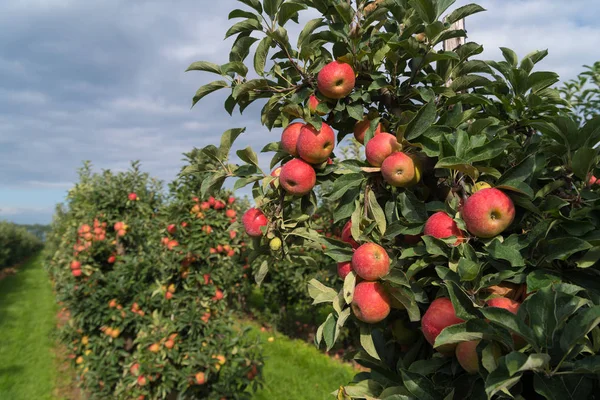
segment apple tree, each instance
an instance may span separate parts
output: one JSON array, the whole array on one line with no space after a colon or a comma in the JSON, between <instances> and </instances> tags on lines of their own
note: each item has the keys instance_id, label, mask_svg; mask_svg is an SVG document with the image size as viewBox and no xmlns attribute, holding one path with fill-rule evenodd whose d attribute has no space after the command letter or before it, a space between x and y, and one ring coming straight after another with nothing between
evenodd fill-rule
<instances>
[{"instance_id":1,"label":"apple tree","mask_svg":"<svg viewBox=\"0 0 600 400\"><path fill-rule=\"evenodd\" d=\"M594 147L600 138L600 119L593 118L580 127L557 90L558 74L536 69L548 51L535 51L521 58L509 48L502 48L503 61L480 60L482 45L469 41L454 49L443 49L443 41L466 36L466 31L454 28L454 23L484 9L475 3L453 9L454 0L240 0L240 7L229 14L233 22L225 37L235 36L228 63L194 62L188 69L216 74L219 79L197 90L193 105L215 90L228 90L225 110L243 112L251 103L262 102L261 121L275 136L261 151L274 154L269 167L282 166L279 174L261 170L256 152L249 148L236 150L242 165L230 163L228 155L241 129L225 132L219 147L209 146L201 150L215 161L213 166L196 165L192 173L206 180L205 193L219 189L226 179L235 178L235 189L251 184L255 207L244 219L245 229L254 237L255 249L248 259L257 269L256 280L262 281L274 259L287 260L295 247L310 244L324 247L324 254L340 264L344 287L339 291L315 279L307 286L315 304L330 303L334 310L316 332L316 343L332 348L343 326L360 335L361 348L353 357L371 371L358 374L353 382L339 382L338 399L592 398L600 387L597 373L600 369L600 287L597 282L600 253L600 193L589 177L598 172L598 149ZM340 241L318 233L311 218L318 206L317 187L328 201L335 201L334 220L345 224ZM365 145L365 156L339 160L334 148L351 135ZM297 29L302 12L314 17ZM281 247L268 247L276 238Z\"/></svg>"}]
</instances>

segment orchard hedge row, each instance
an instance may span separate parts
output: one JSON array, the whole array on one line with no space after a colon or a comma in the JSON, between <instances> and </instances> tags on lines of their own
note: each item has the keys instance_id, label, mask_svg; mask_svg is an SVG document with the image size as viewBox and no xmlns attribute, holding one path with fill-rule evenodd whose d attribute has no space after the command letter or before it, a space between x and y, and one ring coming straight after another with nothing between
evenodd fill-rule
<instances>
[{"instance_id":1,"label":"orchard hedge row","mask_svg":"<svg viewBox=\"0 0 600 400\"><path fill-rule=\"evenodd\" d=\"M0 269L13 266L31 255L42 248L42 243L40 239L31 233L25 228L15 224L3 221L0 221Z\"/></svg>"},{"instance_id":2,"label":"orchard hedge row","mask_svg":"<svg viewBox=\"0 0 600 400\"><path fill-rule=\"evenodd\" d=\"M255 204L242 220L255 245L248 262L258 271L257 280L282 271L269 268L277 262L310 263L310 257L294 257L299 248L320 247L339 267L343 289L314 279L307 287L316 304L329 304L333 310L316 332L316 342L332 349L344 328L359 336L361 347L354 359L371 370L357 375L353 383L339 382L338 399L397 399L596 398L600 385L600 285L600 193L598 189L600 117L579 119L554 86L558 81L557 73L534 70L549 52L537 50L520 59L514 51L502 47L502 62L477 59L484 47L471 41L454 48L441 48L444 42L467 35L453 23L485 9L474 3L450 10L453 0L300 1L240 0L242 9L231 11L229 19L237 19L225 36L236 36L227 64L197 61L188 68L217 75L219 79L198 89L192 101L193 106L215 90L228 90L225 111L244 110L257 100L264 100L260 121L269 129L277 128L282 139L266 145L261 152L273 154L270 174L262 171L253 148L236 150L242 165L230 163L229 152L244 128L225 131L219 147L208 146L200 150L212 163L192 163L188 171L204 182L202 194L218 191L228 178L235 178L235 188L251 185ZM312 217L318 210L317 192L334 203L333 222L345 224L340 241L320 233ZM365 154L339 160L333 150L348 134L365 146ZM299 13L307 9L319 16L307 22L293 42L285 26L299 20Z\"/></svg>"},{"instance_id":3,"label":"orchard hedge row","mask_svg":"<svg viewBox=\"0 0 600 400\"><path fill-rule=\"evenodd\" d=\"M235 296L236 284L241 281L244 252L244 234L236 234L235 221L240 206L234 197L200 200L180 182L172 184L169 201L163 197L161 184L142 174L135 163L130 172L92 174L88 165L82 169L79 182L69 193L66 205L58 210L46 251L48 268L54 280L58 299L70 317L60 333L77 370L80 382L91 398L144 399L181 399L247 399L258 384L262 362L259 343L252 342L236 327L226 303L229 297Z\"/></svg>"}]
</instances>

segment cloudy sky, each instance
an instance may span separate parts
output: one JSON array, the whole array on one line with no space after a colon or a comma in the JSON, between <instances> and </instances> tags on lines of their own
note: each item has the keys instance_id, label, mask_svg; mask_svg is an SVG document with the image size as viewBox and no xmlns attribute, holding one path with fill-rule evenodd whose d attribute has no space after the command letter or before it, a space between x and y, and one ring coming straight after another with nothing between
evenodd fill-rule
<instances>
[{"instance_id":1,"label":"cloudy sky","mask_svg":"<svg viewBox=\"0 0 600 400\"><path fill-rule=\"evenodd\" d=\"M183 72L192 61L201 60L226 63L231 42L222 40L228 27L227 13L240 4L233 0L3 0L0 16L0 218L23 223L50 221L54 204L63 200L66 191L76 179L76 170L84 160L91 160L97 169L126 170L130 160L141 160L144 170L165 181L173 179L182 164L182 153L217 141L223 131L232 127L248 127L237 146L259 148L265 143L277 140L279 132L269 132L258 124L260 107L253 107L231 119L221 106L226 93L211 95L190 111L190 102L196 88L215 77L197 72ZM488 12L473 16L466 22L470 40L485 44L484 58L500 58L499 46L512 47L521 56L535 49L549 49L550 54L540 67L558 72L563 79L571 79L581 70L581 65L600 60L597 46L600 41L600 2L596 0L479 0ZM459 0L457 6L469 3Z\"/></svg>"}]
</instances>

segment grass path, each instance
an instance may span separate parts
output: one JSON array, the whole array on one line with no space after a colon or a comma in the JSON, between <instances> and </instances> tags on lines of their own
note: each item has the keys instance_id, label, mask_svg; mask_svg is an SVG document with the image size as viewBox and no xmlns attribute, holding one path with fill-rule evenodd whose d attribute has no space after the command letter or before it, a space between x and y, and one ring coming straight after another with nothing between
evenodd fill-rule
<instances>
[{"instance_id":1,"label":"grass path","mask_svg":"<svg viewBox=\"0 0 600 400\"><path fill-rule=\"evenodd\" d=\"M256 393L253 399L258 400L272 400L276 399L297 400L319 400L336 399L330 394L342 385L351 381L356 372L352 367L332 359L317 350L315 346L299 340L293 340L283 335L270 332L261 332L256 325L251 325L253 329L252 334L259 335L263 342L265 361L263 372L265 383L264 387ZM270 337L274 339L269 342Z\"/></svg>"},{"instance_id":2,"label":"grass path","mask_svg":"<svg viewBox=\"0 0 600 400\"><path fill-rule=\"evenodd\" d=\"M37 255L19 268L16 275L8 276L0 282L0 399L21 400L36 400L53 399L54 386L58 377L53 349L54 343L50 333L54 330L57 308L51 286L46 273L42 266L41 256Z\"/></svg>"}]
</instances>

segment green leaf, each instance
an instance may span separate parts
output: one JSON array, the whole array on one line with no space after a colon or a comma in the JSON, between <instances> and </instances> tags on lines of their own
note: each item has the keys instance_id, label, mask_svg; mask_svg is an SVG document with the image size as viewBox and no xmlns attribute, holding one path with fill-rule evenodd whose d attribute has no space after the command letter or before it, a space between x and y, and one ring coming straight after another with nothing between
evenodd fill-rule
<instances>
[{"instance_id":1,"label":"green leaf","mask_svg":"<svg viewBox=\"0 0 600 400\"><path fill-rule=\"evenodd\" d=\"M368 197L369 207L375 221L376 221L379 232L383 235L386 233L387 225L385 215L383 210L379 204L373 191L369 191Z\"/></svg>"},{"instance_id":2,"label":"green leaf","mask_svg":"<svg viewBox=\"0 0 600 400\"><path fill-rule=\"evenodd\" d=\"M330 313L327 318L323 325L323 338L326 344L326 350L329 351L333 347L335 343L336 331L336 321L334 315Z\"/></svg>"},{"instance_id":3,"label":"green leaf","mask_svg":"<svg viewBox=\"0 0 600 400\"><path fill-rule=\"evenodd\" d=\"M269 270L269 264L267 260L266 260L261 263L261 265L255 275L255 280L258 286L260 286Z\"/></svg>"},{"instance_id":4,"label":"green leaf","mask_svg":"<svg viewBox=\"0 0 600 400\"><path fill-rule=\"evenodd\" d=\"M495 323L504 328L523 337L528 343L536 343L533 331L524 322L511 312L505 309L494 307L485 307L480 310L484 317L491 322Z\"/></svg>"},{"instance_id":5,"label":"green leaf","mask_svg":"<svg viewBox=\"0 0 600 400\"><path fill-rule=\"evenodd\" d=\"M404 135L407 140L411 140L415 139L423 134L426 130L432 126L436 119L436 107L434 102L429 102L419 110L415 116L410 122L405 130Z\"/></svg>"},{"instance_id":6,"label":"green leaf","mask_svg":"<svg viewBox=\"0 0 600 400\"><path fill-rule=\"evenodd\" d=\"M360 324L360 343L362 348L372 357L378 360L382 360L378 354L373 340L371 326L367 324Z\"/></svg>"},{"instance_id":7,"label":"green leaf","mask_svg":"<svg viewBox=\"0 0 600 400\"><path fill-rule=\"evenodd\" d=\"M419 374L403 369L399 372L401 372L402 379L404 386L416 399L423 400L439 400L443 397L435 390L434 384L427 378Z\"/></svg>"},{"instance_id":8,"label":"green leaf","mask_svg":"<svg viewBox=\"0 0 600 400\"><path fill-rule=\"evenodd\" d=\"M251 47L258 39L250 36L245 36L239 35L232 47L229 57L230 61L244 61L248 55Z\"/></svg>"},{"instance_id":9,"label":"green leaf","mask_svg":"<svg viewBox=\"0 0 600 400\"><path fill-rule=\"evenodd\" d=\"M431 255L439 255L448 258L450 253L448 245L442 240L434 237L425 235L421 237L426 246L427 253Z\"/></svg>"},{"instance_id":10,"label":"green leaf","mask_svg":"<svg viewBox=\"0 0 600 400\"><path fill-rule=\"evenodd\" d=\"M264 10L267 15L273 20L280 7L283 0L263 0Z\"/></svg>"},{"instance_id":11,"label":"green leaf","mask_svg":"<svg viewBox=\"0 0 600 400\"><path fill-rule=\"evenodd\" d=\"M334 201L340 199L349 190L353 188L357 188L361 186L365 179L362 173L352 173L348 174L345 174L335 180L330 193L327 197L330 201Z\"/></svg>"},{"instance_id":12,"label":"green leaf","mask_svg":"<svg viewBox=\"0 0 600 400\"><path fill-rule=\"evenodd\" d=\"M536 93L547 88L551 86L559 81L559 75L553 72L543 71L539 71L531 74L528 79L528 85L531 89L533 93Z\"/></svg>"},{"instance_id":13,"label":"green leaf","mask_svg":"<svg viewBox=\"0 0 600 400\"><path fill-rule=\"evenodd\" d=\"M458 265L458 272L460 277L462 281L472 281L476 279L481 269L481 265L474 261L469 260L465 258L460 258Z\"/></svg>"},{"instance_id":14,"label":"green leaf","mask_svg":"<svg viewBox=\"0 0 600 400\"><path fill-rule=\"evenodd\" d=\"M500 47L500 48L505 59L513 68L516 68L518 63L518 57L514 51L508 48L504 47Z\"/></svg>"},{"instance_id":15,"label":"green leaf","mask_svg":"<svg viewBox=\"0 0 600 400\"><path fill-rule=\"evenodd\" d=\"M227 74L230 72L235 72L244 77L248 74L248 69L243 62L237 61L233 61L222 65L221 68L223 74Z\"/></svg>"},{"instance_id":16,"label":"green leaf","mask_svg":"<svg viewBox=\"0 0 600 400\"><path fill-rule=\"evenodd\" d=\"M427 210L425 205L421 200L420 202L413 193L409 191L405 191L398 195L397 200L402 215L408 222L415 223L424 223L427 219Z\"/></svg>"},{"instance_id":17,"label":"green leaf","mask_svg":"<svg viewBox=\"0 0 600 400\"><path fill-rule=\"evenodd\" d=\"M558 400L571 399L575 400L592 398L592 393L594 389L591 379L577 375L565 375L561 376L553 375L547 376L541 373L534 374L534 388L537 393L549 400Z\"/></svg>"},{"instance_id":18,"label":"green leaf","mask_svg":"<svg viewBox=\"0 0 600 400\"><path fill-rule=\"evenodd\" d=\"M534 198L534 193L532 188L528 185L521 181L511 180L509 181L503 181L495 187L498 189L503 189L520 193L526 196L530 199Z\"/></svg>"},{"instance_id":19,"label":"green leaf","mask_svg":"<svg viewBox=\"0 0 600 400\"><path fill-rule=\"evenodd\" d=\"M525 266L525 262L523 258L520 253L519 249L511 246L505 242L501 242L499 239L495 238L487 247L490 256L495 259L500 260L505 260L509 262L513 267L518 267Z\"/></svg>"},{"instance_id":20,"label":"green leaf","mask_svg":"<svg viewBox=\"0 0 600 400\"><path fill-rule=\"evenodd\" d=\"M344 23L349 25L352 21L354 16L354 11L348 2L336 2L335 4L334 2L334 7Z\"/></svg>"},{"instance_id":21,"label":"green leaf","mask_svg":"<svg viewBox=\"0 0 600 400\"><path fill-rule=\"evenodd\" d=\"M446 22L452 24L473 14L481 12L486 10L484 8L476 4L469 4L458 8L448 15L445 20Z\"/></svg>"},{"instance_id":22,"label":"green leaf","mask_svg":"<svg viewBox=\"0 0 600 400\"><path fill-rule=\"evenodd\" d=\"M548 241L546 245L547 251L545 256L547 261L556 260L565 260L575 253L593 248L591 244L581 239L573 237L566 237L562 238L557 238Z\"/></svg>"},{"instance_id":23,"label":"green leaf","mask_svg":"<svg viewBox=\"0 0 600 400\"><path fill-rule=\"evenodd\" d=\"M414 292L404 287L394 287L390 286L388 289L389 293L399 302L404 306L409 317L410 321L417 322L415 321L420 321L420 310L416 302Z\"/></svg>"},{"instance_id":24,"label":"green leaf","mask_svg":"<svg viewBox=\"0 0 600 400\"><path fill-rule=\"evenodd\" d=\"M259 0L237 0L247 5L255 10L260 14L262 14L263 10L261 3Z\"/></svg>"},{"instance_id":25,"label":"green leaf","mask_svg":"<svg viewBox=\"0 0 600 400\"><path fill-rule=\"evenodd\" d=\"M245 131L245 128L236 128L234 129L230 129L224 132L221 138L221 141L218 153L221 160L226 160L230 151L232 145L239 135Z\"/></svg>"},{"instance_id":26,"label":"green leaf","mask_svg":"<svg viewBox=\"0 0 600 400\"><path fill-rule=\"evenodd\" d=\"M453 91L458 92L469 89L477 87L482 87L487 86L491 84L490 80L482 76L474 75L464 75L457 78L451 83L450 87Z\"/></svg>"},{"instance_id":27,"label":"green leaf","mask_svg":"<svg viewBox=\"0 0 600 400\"><path fill-rule=\"evenodd\" d=\"M335 290L324 285L314 278L309 281L308 286L308 290L310 297L314 300L313 304L325 303L323 302L329 303L333 301L337 297L337 293Z\"/></svg>"},{"instance_id":28,"label":"green leaf","mask_svg":"<svg viewBox=\"0 0 600 400\"><path fill-rule=\"evenodd\" d=\"M598 155L598 151L595 149L587 147L581 147L573 154L572 165L572 169L575 175L581 179L586 180L589 172L595 164L596 158Z\"/></svg>"},{"instance_id":29,"label":"green leaf","mask_svg":"<svg viewBox=\"0 0 600 400\"><path fill-rule=\"evenodd\" d=\"M457 283L451 281L447 281L446 286L455 311L457 317L466 321L472 319L480 317L479 309L475 306L472 300L463 290Z\"/></svg>"},{"instance_id":30,"label":"green leaf","mask_svg":"<svg viewBox=\"0 0 600 400\"><path fill-rule=\"evenodd\" d=\"M412 5L422 20L427 23L433 23L437 17L436 8L432 0L409 0Z\"/></svg>"},{"instance_id":31,"label":"green leaf","mask_svg":"<svg viewBox=\"0 0 600 400\"><path fill-rule=\"evenodd\" d=\"M228 82L224 81L214 81L199 88L194 95L192 103L192 108L200 100L207 95L215 91L229 86Z\"/></svg>"},{"instance_id":32,"label":"green leaf","mask_svg":"<svg viewBox=\"0 0 600 400\"><path fill-rule=\"evenodd\" d=\"M228 16L228 19L243 18L253 18L259 20L260 16L250 12L238 9L235 9L230 12Z\"/></svg>"},{"instance_id":33,"label":"green leaf","mask_svg":"<svg viewBox=\"0 0 600 400\"><path fill-rule=\"evenodd\" d=\"M263 76L264 74L264 70L270 47L272 43L272 39L266 35L260 42L256 50L254 58L254 68L258 75Z\"/></svg>"},{"instance_id":34,"label":"green leaf","mask_svg":"<svg viewBox=\"0 0 600 400\"><path fill-rule=\"evenodd\" d=\"M322 18L316 18L308 21L299 35L297 45L298 49L304 46L312 33L317 28L326 25Z\"/></svg>"},{"instance_id":35,"label":"green leaf","mask_svg":"<svg viewBox=\"0 0 600 400\"><path fill-rule=\"evenodd\" d=\"M233 90L232 94L234 98L238 99L240 96L253 90L264 89L268 88L271 82L265 79L253 79L241 84L236 85Z\"/></svg>"},{"instance_id":36,"label":"green leaf","mask_svg":"<svg viewBox=\"0 0 600 400\"><path fill-rule=\"evenodd\" d=\"M470 162L455 156L449 156L441 159L437 162L434 168L444 168L456 170L462 172L466 174L475 180L479 177L479 172L476 167L472 166Z\"/></svg>"},{"instance_id":37,"label":"green leaf","mask_svg":"<svg viewBox=\"0 0 600 400\"><path fill-rule=\"evenodd\" d=\"M353 297L355 287L356 283L356 274L354 271L350 271L350 272L346 277L344 280L343 291L343 295L344 299L346 302L346 304L351 304Z\"/></svg>"},{"instance_id":38,"label":"green leaf","mask_svg":"<svg viewBox=\"0 0 600 400\"><path fill-rule=\"evenodd\" d=\"M243 21L238 22L229 28L225 35L225 39L236 34L244 32L250 32L256 30L261 30L262 27L258 20L250 18Z\"/></svg>"},{"instance_id":39,"label":"green leaf","mask_svg":"<svg viewBox=\"0 0 600 400\"><path fill-rule=\"evenodd\" d=\"M600 246L597 246L592 248L588 251L586 253L582 258L577 261L577 267L580 268L587 268L591 267L595 264L600 260Z\"/></svg>"},{"instance_id":40,"label":"green leaf","mask_svg":"<svg viewBox=\"0 0 600 400\"><path fill-rule=\"evenodd\" d=\"M256 154L250 146L242 150L238 150L236 153L241 160L247 163L254 165L258 167L258 158Z\"/></svg>"},{"instance_id":41,"label":"green leaf","mask_svg":"<svg viewBox=\"0 0 600 400\"><path fill-rule=\"evenodd\" d=\"M507 140L495 139L491 141L480 147L470 150L467 157L468 162L473 163L477 162L490 160L494 158L503 153L510 144Z\"/></svg>"},{"instance_id":42,"label":"green leaf","mask_svg":"<svg viewBox=\"0 0 600 400\"><path fill-rule=\"evenodd\" d=\"M595 306L581 311L566 324L560 340L561 349L566 353L570 353L574 346L594 328L600 324L600 306Z\"/></svg>"},{"instance_id":43,"label":"green leaf","mask_svg":"<svg viewBox=\"0 0 600 400\"><path fill-rule=\"evenodd\" d=\"M211 72L217 74L222 75L221 67L218 65L210 62L202 61L196 61L198 62L194 62L186 69L186 73L188 71L196 70L194 71L202 71Z\"/></svg>"},{"instance_id":44,"label":"green leaf","mask_svg":"<svg viewBox=\"0 0 600 400\"><path fill-rule=\"evenodd\" d=\"M291 19L297 21L298 16L298 12L307 8L304 4L298 3L286 2L281 5L278 15L278 22L280 26L286 25L287 21Z\"/></svg>"}]
</instances>

